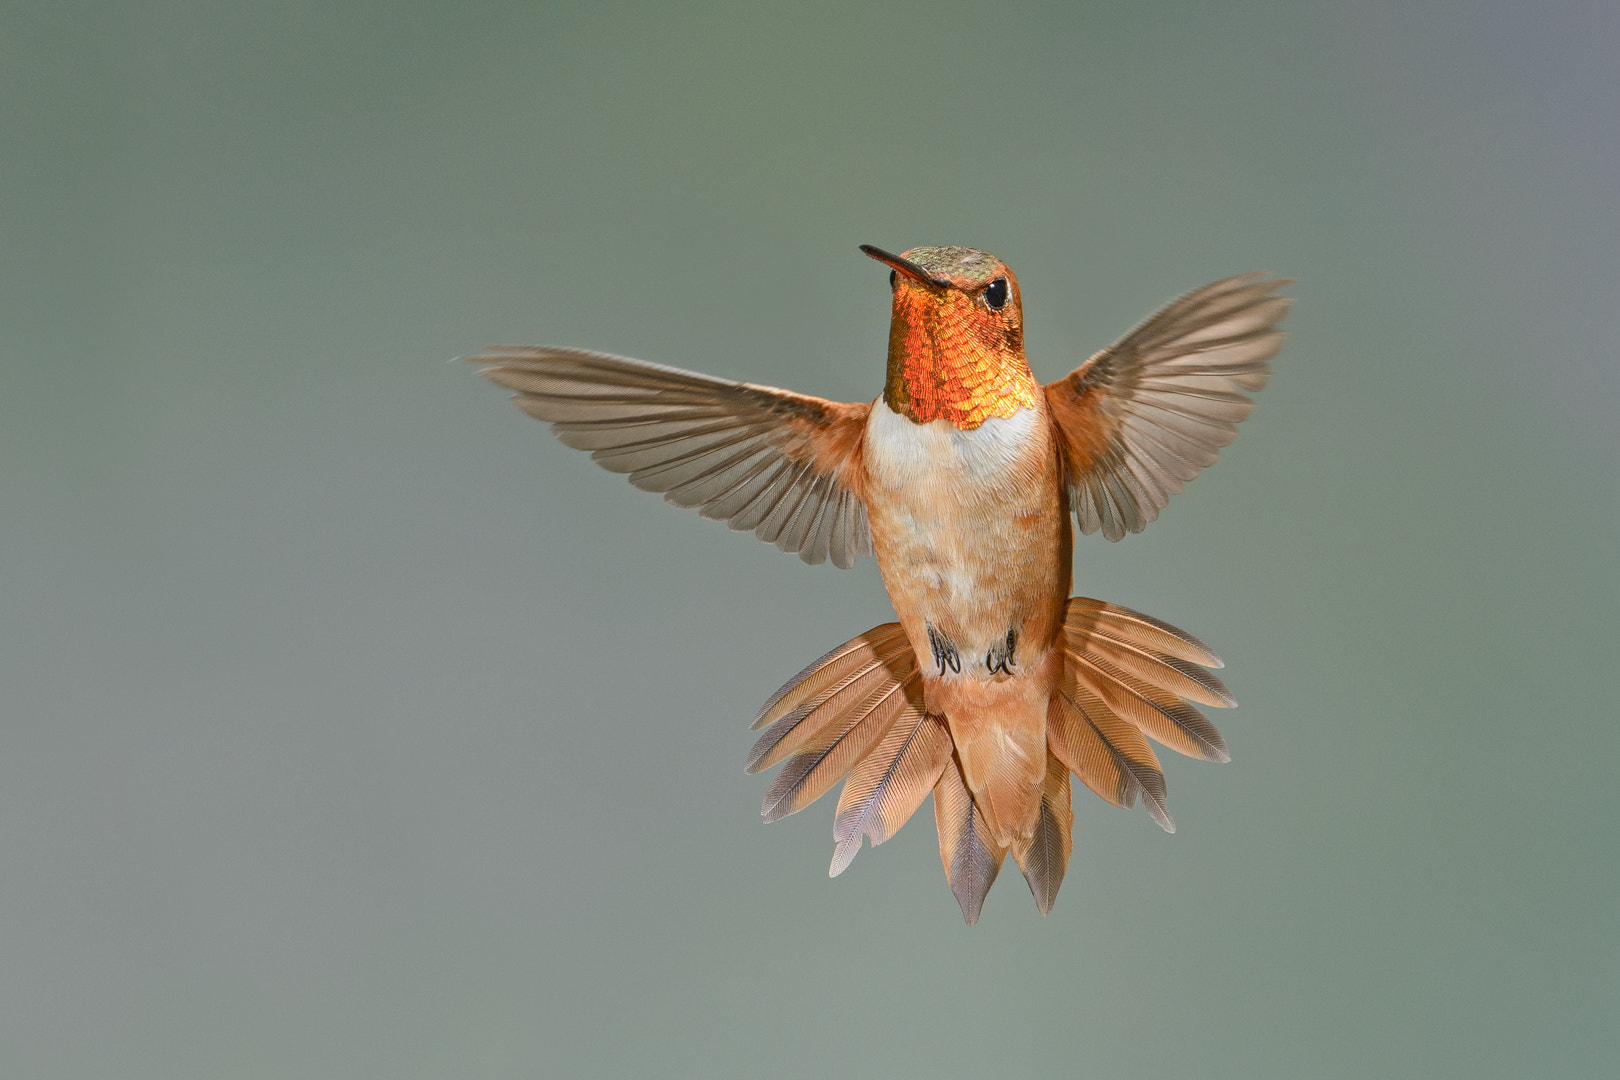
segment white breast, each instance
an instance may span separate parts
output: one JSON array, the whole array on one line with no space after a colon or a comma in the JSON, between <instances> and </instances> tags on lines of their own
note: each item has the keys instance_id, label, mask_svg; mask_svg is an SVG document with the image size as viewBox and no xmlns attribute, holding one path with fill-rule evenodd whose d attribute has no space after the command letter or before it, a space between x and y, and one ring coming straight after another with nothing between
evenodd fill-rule
<instances>
[{"instance_id":1,"label":"white breast","mask_svg":"<svg viewBox=\"0 0 1620 1080\"><path fill-rule=\"evenodd\" d=\"M919 576L916 584L957 597L974 595L991 554L1006 550L1010 524L1035 512L1045 494L1030 473L1031 438L1038 442L1039 413L1029 408L1006 418L992 418L973 430L959 430L942 418L921 425L891 410L881 399L873 405L864 447L869 520L884 575L903 565Z\"/></svg>"},{"instance_id":2,"label":"white breast","mask_svg":"<svg viewBox=\"0 0 1620 1080\"><path fill-rule=\"evenodd\" d=\"M923 485L945 484L975 490L996 487L1028 452L1029 440L1039 417L1035 409L1021 409L1009 418L992 417L975 429L961 431L942 418L921 425L894 411L880 398L873 406L867 426L865 449L868 478L886 488L901 491Z\"/></svg>"}]
</instances>

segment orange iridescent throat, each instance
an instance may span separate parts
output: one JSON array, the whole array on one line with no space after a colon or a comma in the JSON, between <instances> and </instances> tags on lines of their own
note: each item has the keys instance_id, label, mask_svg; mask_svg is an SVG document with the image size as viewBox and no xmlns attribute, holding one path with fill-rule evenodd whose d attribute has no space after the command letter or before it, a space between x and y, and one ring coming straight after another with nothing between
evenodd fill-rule
<instances>
[{"instance_id":1,"label":"orange iridescent throat","mask_svg":"<svg viewBox=\"0 0 1620 1080\"><path fill-rule=\"evenodd\" d=\"M959 290L914 286L902 277L895 292L884 399L890 408L921 424L943 418L959 429L974 429L992 417L1010 417L1020 409L1034 407L1038 387L1023 356L1021 326L1007 325L970 295Z\"/></svg>"}]
</instances>

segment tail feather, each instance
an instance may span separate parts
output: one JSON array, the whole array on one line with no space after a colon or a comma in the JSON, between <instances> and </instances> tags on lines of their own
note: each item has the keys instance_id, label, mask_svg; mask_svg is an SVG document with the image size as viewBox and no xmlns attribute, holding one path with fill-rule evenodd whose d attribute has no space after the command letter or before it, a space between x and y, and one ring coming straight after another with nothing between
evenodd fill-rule
<instances>
[{"instance_id":1,"label":"tail feather","mask_svg":"<svg viewBox=\"0 0 1620 1080\"><path fill-rule=\"evenodd\" d=\"M1120 640L1131 641L1208 668L1221 668L1225 666L1218 656L1203 642L1171 624L1125 607L1077 595L1068 600L1065 619L1065 629L1071 637L1082 640L1098 630Z\"/></svg>"},{"instance_id":2,"label":"tail feather","mask_svg":"<svg viewBox=\"0 0 1620 1080\"><path fill-rule=\"evenodd\" d=\"M1048 749L1091 791L1112 805L1128 810L1135 808L1140 788L1131 772L1122 766L1117 756L1075 703L1061 693L1053 698L1048 713Z\"/></svg>"},{"instance_id":3,"label":"tail feather","mask_svg":"<svg viewBox=\"0 0 1620 1080\"><path fill-rule=\"evenodd\" d=\"M909 649L909 644L899 623L887 623L876 627L832 650L807 666L779 689L766 701L752 725L752 729L759 729L777 721L802 705L812 701L859 668Z\"/></svg>"},{"instance_id":4,"label":"tail feather","mask_svg":"<svg viewBox=\"0 0 1620 1080\"><path fill-rule=\"evenodd\" d=\"M1019 684L1011 681L964 688L953 687L936 695L933 703L946 715L963 777L998 846L1009 847L1020 838L1027 838L1038 820L1047 760L1045 728L1046 691L1004 693Z\"/></svg>"},{"instance_id":5,"label":"tail feather","mask_svg":"<svg viewBox=\"0 0 1620 1080\"><path fill-rule=\"evenodd\" d=\"M1222 667L1222 662L1207 645L1176 627L1130 609L1084 597L1071 597L1065 615L1064 636L1069 671L1114 709L1151 738L1185 755L1225 762L1231 757L1218 730L1189 700L1216 707L1229 707L1236 702L1221 680L1200 668Z\"/></svg>"},{"instance_id":6,"label":"tail feather","mask_svg":"<svg viewBox=\"0 0 1620 1080\"><path fill-rule=\"evenodd\" d=\"M816 746L845 730L840 724L855 719L874 697L916 675L915 663L908 653L872 663L860 668L816 698L798 707L768 727L751 750L744 770L754 773L769 768L791 755Z\"/></svg>"},{"instance_id":7,"label":"tail feather","mask_svg":"<svg viewBox=\"0 0 1620 1080\"><path fill-rule=\"evenodd\" d=\"M833 832L836 845L828 875L835 877L844 871L859 851L863 833L875 848L899 830L911 817L935 785L940 774L952 757L950 732L941 717L919 710L913 723L908 716L896 722L878 746L852 770L839 797Z\"/></svg>"},{"instance_id":8,"label":"tail feather","mask_svg":"<svg viewBox=\"0 0 1620 1080\"><path fill-rule=\"evenodd\" d=\"M1000 870L1007 849L996 846L984 817L976 805L963 779L959 762L953 758L942 771L933 791L936 822L941 857L948 883L959 904L966 923L972 926L980 916L984 899Z\"/></svg>"},{"instance_id":9,"label":"tail feather","mask_svg":"<svg viewBox=\"0 0 1620 1080\"><path fill-rule=\"evenodd\" d=\"M1144 682L1101 658L1069 652L1070 669L1081 682L1097 694L1115 711L1137 726L1148 737L1184 755L1219 762L1230 761L1230 755L1219 731L1202 713L1175 695Z\"/></svg>"},{"instance_id":10,"label":"tail feather","mask_svg":"<svg viewBox=\"0 0 1620 1080\"><path fill-rule=\"evenodd\" d=\"M1173 833L1162 768L1148 738L1189 756L1229 761L1226 745L1213 724L1189 701L1224 708L1235 703L1224 683L1206 670L1222 663L1204 643L1171 625L1117 605L1077 596L1069 601L1054 660L1062 660L1057 687L1044 707L1045 746L1017 756L1032 767L1022 777L1003 776L976 757L972 733L999 715L999 704L975 683L956 686L928 712L917 658L900 624L886 623L850 640L808 666L767 700L753 726L765 729L748 756L749 772L781 765L761 810L768 822L796 812L844 780L835 817L832 877L846 870L866 836L874 847L898 832L932 790L942 864L967 924L973 925L1010 849L1043 915L1051 910L1072 853L1072 774L1103 799L1128 810L1140 798L1155 823ZM1001 810L1024 824L996 831L988 799L999 792L1001 799L1026 800L1029 815L1020 816L1012 802ZM970 790L965 764L978 764L983 791ZM1024 683L1037 702L1045 691Z\"/></svg>"},{"instance_id":11,"label":"tail feather","mask_svg":"<svg viewBox=\"0 0 1620 1080\"><path fill-rule=\"evenodd\" d=\"M1049 914L1061 885L1072 850L1072 828L1074 817L1071 801L1070 770L1054 755L1049 752L1040 813L1034 832L1027 838L1014 845L1012 851L1027 881L1041 914Z\"/></svg>"},{"instance_id":12,"label":"tail feather","mask_svg":"<svg viewBox=\"0 0 1620 1080\"><path fill-rule=\"evenodd\" d=\"M890 677L886 683L859 703L854 709L840 715L837 722L810 746L788 759L768 790L761 812L768 823L794 813L813 802L849 773L882 739L902 715L916 711L916 706L906 692L906 685Z\"/></svg>"},{"instance_id":13,"label":"tail feather","mask_svg":"<svg viewBox=\"0 0 1620 1080\"><path fill-rule=\"evenodd\" d=\"M1166 807L1166 788L1161 766L1150 745L1138 729L1113 711L1098 697L1073 678L1072 672L1066 672L1058 697L1079 714L1084 725L1068 725L1069 729L1079 726L1082 737L1086 726L1101 739L1118 770L1129 777L1130 786L1125 790L1140 794L1150 817L1167 832L1175 832L1175 827ZM1064 757L1063 749L1053 748L1060 758ZM1100 791L1105 799L1116 801Z\"/></svg>"},{"instance_id":14,"label":"tail feather","mask_svg":"<svg viewBox=\"0 0 1620 1080\"><path fill-rule=\"evenodd\" d=\"M1107 660L1125 671L1188 700L1215 707L1235 707L1236 700L1222 682L1211 673L1187 661L1136 645L1122 642L1100 633L1094 633L1084 641L1084 652Z\"/></svg>"}]
</instances>

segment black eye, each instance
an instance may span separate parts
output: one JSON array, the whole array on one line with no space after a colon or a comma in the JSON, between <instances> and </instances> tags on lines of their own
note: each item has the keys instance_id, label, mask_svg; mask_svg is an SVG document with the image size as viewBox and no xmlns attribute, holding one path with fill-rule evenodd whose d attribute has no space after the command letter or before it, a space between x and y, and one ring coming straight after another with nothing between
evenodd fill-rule
<instances>
[{"instance_id":1,"label":"black eye","mask_svg":"<svg viewBox=\"0 0 1620 1080\"><path fill-rule=\"evenodd\" d=\"M993 310L999 310L1003 308L1008 298L1008 282L1006 278L997 278L986 287L983 294L986 304Z\"/></svg>"},{"instance_id":2,"label":"black eye","mask_svg":"<svg viewBox=\"0 0 1620 1080\"><path fill-rule=\"evenodd\" d=\"M891 270L889 277L889 282L891 289L891 291L895 289L897 285L897 271Z\"/></svg>"}]
</instances>

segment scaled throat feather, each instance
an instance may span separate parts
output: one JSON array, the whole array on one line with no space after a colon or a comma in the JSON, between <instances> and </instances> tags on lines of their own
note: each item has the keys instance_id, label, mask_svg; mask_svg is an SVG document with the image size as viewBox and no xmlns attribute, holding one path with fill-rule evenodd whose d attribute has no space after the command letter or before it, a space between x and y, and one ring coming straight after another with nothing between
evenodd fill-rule
<instances>
[{"instance_id":1,"label":"scaled throat feather","mask_svg":"<svg viewBox=\"0 0 1620 1080\"><path fill-rule=\"evenodd\" d=\"M902 279L895 293L895 316L892 321L884 399L891 409L920 424L943 418L959 429L975 429L992 417L1009 417L1021 409L1035 407L1038 387L1023 356L1021 327L1003 329L974 316L975 299L954 289L931 289L914 286Z\"/></svg>"}]
</instances>

